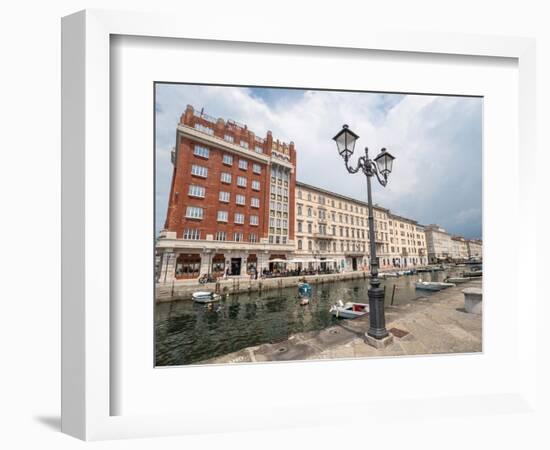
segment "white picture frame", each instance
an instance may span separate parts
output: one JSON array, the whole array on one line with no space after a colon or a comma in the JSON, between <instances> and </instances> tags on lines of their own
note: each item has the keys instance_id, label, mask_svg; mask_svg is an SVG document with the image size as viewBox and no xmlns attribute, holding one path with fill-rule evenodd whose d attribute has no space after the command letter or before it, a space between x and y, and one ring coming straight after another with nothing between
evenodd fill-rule
<instances>
[{"instance_id":1,"label":"white picture frame","mask_svg":"<svg viewBox=\"0 0 550 450\"><path fill-rule=\"evenodd\" d=\"M88 10L65 17L62 22L62 125L62 211L62 430L66 433L87 440L156 436L219 431L238 431L291 426L308 426L314 423L331 424L338 415L337 411L319 414L318 405L308 404L292 411L280 405L273 409L275 419L267 426L261 422L266 418L259 413L256 421L198 424L184 414L112 415L111 395L116 386L111 382L110 367L112 360L110 336L112 332L110 301L112 290L110 282L111 246L110 180L117 175L110 171L110 38L114 35L310 46L337 49L361 49L418 54L438 54L509 58L517 60L519 81L518 122L520 153L535 147L535 45L533 39L445 34L400 33L383 31L350 31L328 34L313 30L285 30L284 36L276 27L254 24L243 29L221 23L215 28L205 29L199 21L187 21L183 28L180 19L169 15ZM515 389L498 395L473 395L462 398L433 398L422 401L403 399L402 407L410 414L422 414L424 403L433 406L441 416L461 417L470 414L496 414L506 405L512 411L519 414L535 410L536 388L536 352L525 343L536 342L536 327L531 326L518 336L517 345L521 366ZM519 179L517 195L525 200L517 206L524 219L519 225L523 244L514 249L520 260L535 260L535 235L527 231L535 226L534 185L530 177L528 158L518 158ZM338 399L338 404L372 418L395 407L395 401L366 403ZM536 287L526 286L525 309L536 309ZM518 311L518 328L527 321L526 312ZM517 277L524 277L531 266L519 266Z\"/></svg>"}]
</instances>

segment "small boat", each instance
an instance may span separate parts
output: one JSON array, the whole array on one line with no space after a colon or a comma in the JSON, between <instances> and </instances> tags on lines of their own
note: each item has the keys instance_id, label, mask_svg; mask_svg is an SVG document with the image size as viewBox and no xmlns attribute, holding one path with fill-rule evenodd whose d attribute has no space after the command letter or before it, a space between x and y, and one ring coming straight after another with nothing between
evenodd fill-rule
<instances>
[{"instance_id":1,"label":"small boat","mask_svg":"<svg viewBox=\"0 0 550 450\"><path fill-rule=\"evenodd\" d=\"M416 273L416 270L414 269L409 269L411 270L406 270L398 272L400 276L401 275L412 275Z\"/></svg>"},{"instance_id":2,"label":"small boat","mask_svg":"<svg viewBox=\"0 0 550 450\"><path fill-rule=\"evenodd\" d=\"M467 272L463 272L463 277L482 277L482 270L474 270Z\"/></svg>"},{"instance_id":3,"label":"small boat","mask_svg":"<svg viewBox=\"0 0 550 450\"><path fill-rule=\"evenodd\" d=\"M311 286L307 283L302 282L298 284L298 295L301 297L307 297L311 296L312 290Z\"/></svg>"},{"instance_id":4,"label":"small boat","mask_svg":"<svg viewBox=\"0 0 550 450\"><path fill-rule=\"evenodd\" d=\"M363 316L369 312L369 304L350 302L346 302L345 304L339 299L336 305L331 306L330 311L335 317L339 318L352 319Z\"/></svg>"},{"instance_id":5,"label":"small boat","mask_svg":"<svg viewBox=\"0 0 550 450\"><path fill-rule=\"evenodd\" d=\"M444 281L448 283L453 283L457 284L462 283L469 281L469 278L459 277L449 277L444 280Z\"/></svg>"},{"instance_id":6,"label":"small boat","mask_svg":"<svg viewBox=\"0 0 550 450\"><path fill-rule=\"evenodd\" d=\"M424 273L422 272L431 272L432 269L425 267L423 268L419 268L415 270L420 273L420 272Z\"/></svg>"},{"instance_id":7,"label":"small boat","mask_svg":"<svg viewBox=\"0 0 550 450\"><path fill-rule=\"evenodd\" d=\"M455 287L456 285L452 283L440 282L428 282L420 280L415 284L416 289L435 291L439 291L446 288L451 287Z\"/></svg>"},{"instance_id":8,"label":"small boat","mask_svg":"<svg viewBox=\"0 0 550 450\"><path fill-rule=\"evenodd\" d=\"M222 297L210 291L197 291L192 294L192 297L195 302L200 303L209 303L217 301Z\"/></svg>"},{"instance_id":9,"label":"small boat","mask_svg":"<svg viewBox=\"0 0 550 450\"><path fill-rule=\"evenodd\" d=\"M395 272L383 272L385 273L380 273L377 275L381 278L394 277L398 277L399 275L399 273Z\"/></svg>"}]
</instances>

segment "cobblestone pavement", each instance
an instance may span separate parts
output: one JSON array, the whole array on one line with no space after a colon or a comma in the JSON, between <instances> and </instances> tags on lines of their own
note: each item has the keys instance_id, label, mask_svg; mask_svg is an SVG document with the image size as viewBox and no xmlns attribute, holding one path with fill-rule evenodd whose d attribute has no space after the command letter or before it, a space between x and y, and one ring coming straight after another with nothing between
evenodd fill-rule
<instances>
[{"instance_id":1,"label":"cobblestone pavement","mask_svg":"<svg viewBox=\"0 0 550 450\"><path fill-rule=\"evenodd\" d=\"M352 320L341 320L335 325L323 330L297 334L282 342L251 347L226 355L208 360L198 364L217 364L251 362L313 360L331 359L452 353L470 353L482 351L482 316L468 313L464 309L464 295L461 291L468 287L481 287L482 280L475 280L446 289L429 297L418 299L404 305L386 308L386 321L388 330L393 330L394 339L392 344L382 349L377 349L365 343L364 334L368 328L368 316Z\"/></svg>"}]
</instances>

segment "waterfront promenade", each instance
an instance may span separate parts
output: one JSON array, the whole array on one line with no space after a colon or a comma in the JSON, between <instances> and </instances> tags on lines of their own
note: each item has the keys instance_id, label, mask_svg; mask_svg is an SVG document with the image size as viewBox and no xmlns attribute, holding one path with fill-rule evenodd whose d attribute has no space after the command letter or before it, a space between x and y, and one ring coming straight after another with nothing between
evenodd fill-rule
<instances>
[{"instance_id":1,"label":"waterfront promenade","mask_svg":"<svg viewBox=\"0 0 550 450\"><path fill-rule=\"evenodd\" d=\"M285 341L250 347L222 356L199 362L198 364L216 364L331 359L457 353L482 352L482 315L471 314L464 311L464 295L461 290L470 287L481 287L482 281L478 279L461 284L424 298L420 298L405 304L386 308L387 327L394 335L393 344L383 349L375 349L364 342L364 333L368 328L368 317L359 318L354 320L340 320L337 324L322 330L295 334Z\"/></svg>"}]
</instances>

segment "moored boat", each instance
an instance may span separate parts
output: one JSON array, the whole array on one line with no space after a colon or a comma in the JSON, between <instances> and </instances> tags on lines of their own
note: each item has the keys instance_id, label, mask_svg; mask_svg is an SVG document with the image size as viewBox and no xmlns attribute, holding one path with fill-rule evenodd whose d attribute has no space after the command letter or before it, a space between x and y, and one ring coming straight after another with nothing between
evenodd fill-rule
<instances>
[{"instance_id":1,"label":"moored boat","mask_svg":"<svg viewBox=\"0 0 550 450\"><path fill-rule=\"evenodd\" d=\"M451 287L455 287L456 285L452 283L440 282L428 282L420 280L415 284L416 289L435 291L439 291L446 288Z\"/></svg>"},{"instance_id":2,"label":"moored boat","mask_svg":"<svg viewBox=\"0 0 550 450\"><path fill-rule=\"evenodd\" d=\"M192 294L192 297L195 302L200 303L210 303L216 301L218 301L221 297L221 296L214 293L215 292L207 291L197 291Z\"/></svg>"},{"instance_id":3,"label":"moored boat","mask_svg":"<svg viewBox=\"0 0 550 450\"><path fill-rule=\"evenodd\" d=\"M352 319L363 316L369 312L369 306L368 304L352 302L346 302L345 304L339 299L338 303L332 306L329 311L336 317L339 318Z\"/></svg>"},{"instance_id":4,"label":"moored boat","mask_svg":"<svg viewBox=\"0 0 550 450\"><path fill-rule=\"evenodd\" d=\"M378 276L380 278L397 277L399 276L399 273L395 272L385 272L383 273L379 273Z\"/></svg>"},{"instance_id":5,"label":"moored boat","mask_svg":"<svg viewBox=\"0 0 550 450\"><path fill-rule=\"evenodd\" d=\"M307 297L311 296L312 290L312 289L309 283L302 282L298 284L298 293L299 297Z\"/></svg>"},{"instance_id":6,"label":"moored boat","mask_svg":"<svg viewBox=\"0 0 550 450\"><path fill-rule=\"evenodd\" d=\"M463 277L469 277L467 278L478 277L482 277L482 270L474 270L476 271L463 272Z\"/></svg>"},{"instance_id":7,"label":"moored boat","mask_svg":"<svg viewBox=\"0 0 550 450\"><path fill-rule=\"evenodd\" d=\"M456 283L454 284L463 283L469 281L469 278L461 277L449 277L444 280L444 281L448 283Z\"/></svg>"}]
</instances>

